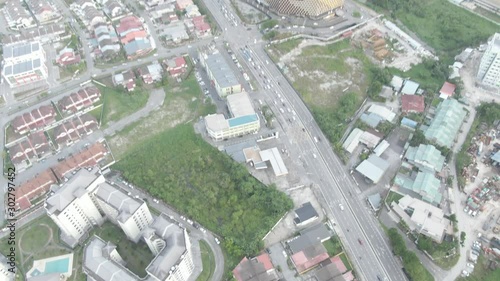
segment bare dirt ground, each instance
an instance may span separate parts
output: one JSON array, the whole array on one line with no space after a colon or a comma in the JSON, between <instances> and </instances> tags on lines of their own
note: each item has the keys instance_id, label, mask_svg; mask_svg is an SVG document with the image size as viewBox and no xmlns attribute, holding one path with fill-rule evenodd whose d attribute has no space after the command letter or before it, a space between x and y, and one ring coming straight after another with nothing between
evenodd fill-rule
<instances>
[{"instance_id":1,"label":"bare dirt ground","mask_svg":"<svg viewBox=\"0 0 500 281\"><path fill-rule=\"evenodd\" d=\"M240 1L235 0L231 0L232 5L237 7L240 12L241 12L245 19L247 23L253 24L258 23L268 18L267 17L267 16L258 10L253 7L252 6Z\"/></svg>"},{"instance_id":2,"label":"bare dirt ground","mask_svg":"<svg viewBox=\"0 0 500 281\"><path fill-rule=\"evenodd\" d=\"M294 236L296 232L308 227L316 224L320 222L324 219L324 215L320 205L313 191L310 187L306 186L307 187L298 188L294 190L289 192L289 194L294 203L295 209L299 207L303 204L309 202L312 204L319 216L319 218L312 222L304 226L298 227L294 224L293 220L295 216L294 210L290 211L285 217L272 231L266 238L264 241L266 247L280 242L281 241Z\"/></svg>"}]
</instances>

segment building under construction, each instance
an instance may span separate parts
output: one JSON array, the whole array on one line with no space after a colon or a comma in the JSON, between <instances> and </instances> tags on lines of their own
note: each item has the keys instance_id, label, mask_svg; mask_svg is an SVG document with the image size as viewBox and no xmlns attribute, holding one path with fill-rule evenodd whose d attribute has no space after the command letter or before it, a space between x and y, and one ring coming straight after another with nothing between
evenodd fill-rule
<instances>
[{"instance_id":1,"label":"building under construction","mask_svg":"<svg viewBox=\"0 0 500 281\"><path fill-rule=\"evenodd\" d=\"M344 0L266 0L271 10L272 10L279 14L288 15L307 17L316 18L324 16L333 13L335 9L339 8L343 6Z\"/></svg>"}]
</instances>

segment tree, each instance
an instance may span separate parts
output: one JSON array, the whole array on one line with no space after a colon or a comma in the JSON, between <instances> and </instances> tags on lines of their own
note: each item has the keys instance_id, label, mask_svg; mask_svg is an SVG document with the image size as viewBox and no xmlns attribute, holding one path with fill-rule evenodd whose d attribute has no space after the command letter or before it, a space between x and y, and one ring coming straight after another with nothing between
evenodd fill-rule
<instances>
[{"instance_id":1,"label":"tree","mask_svg":"<svg viewBox=\"0 0 500 281\"><path fill-rule=\"evenodd\" d=\"M426 140L424 133L420 130L418 129L414 131L413 136L409 143L410 143L410 146L418 146L421 144L427 144L427 138Z\"/></svg>"}]
</instances>

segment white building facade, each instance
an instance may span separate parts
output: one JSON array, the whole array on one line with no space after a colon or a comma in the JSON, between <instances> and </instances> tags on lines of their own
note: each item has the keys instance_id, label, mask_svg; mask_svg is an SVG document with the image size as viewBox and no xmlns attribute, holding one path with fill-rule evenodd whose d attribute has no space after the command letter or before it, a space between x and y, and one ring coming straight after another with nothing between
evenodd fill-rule
<instances>
[{"instance_id":1,"label":"white building facade","mask_svg":"<svg viewBox=\"0 0 500 281\"><path fill-rule=\"evenodd\" d=\"M496 33L488 43L488 47L483 55L478 71L477 78L480 83L485 86L500 89L500 33Z\"/></svg>"},{"instance_id":2,"label":"white building facade","mask_svg":"<svg viewBox=\"0 0 500 281\"><path fill-rule=\"evenodd\" d=\"M7 45L3 47L4 64L2 70L2 75L11 88L39 81L46 80L48 76L48 72L46 64L46 55L40 42L36 41L26 42Z\"/></svg>"}]
</instances>

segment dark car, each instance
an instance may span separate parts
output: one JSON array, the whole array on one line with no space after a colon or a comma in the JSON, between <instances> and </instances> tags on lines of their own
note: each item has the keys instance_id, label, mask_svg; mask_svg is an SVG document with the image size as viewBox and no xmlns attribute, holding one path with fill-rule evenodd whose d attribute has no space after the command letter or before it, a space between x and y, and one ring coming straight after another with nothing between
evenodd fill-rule
<instances>
[{"instance_id":1,"label":"dark car","mask_svg":"<svg viewBox=\"0 0 500 281\"><path fill-rule=\"evenodd\" d=\"M363 245L363 241L360 239L358 239L358 243L361 245Z\"/></svg>"}]
</instances>

